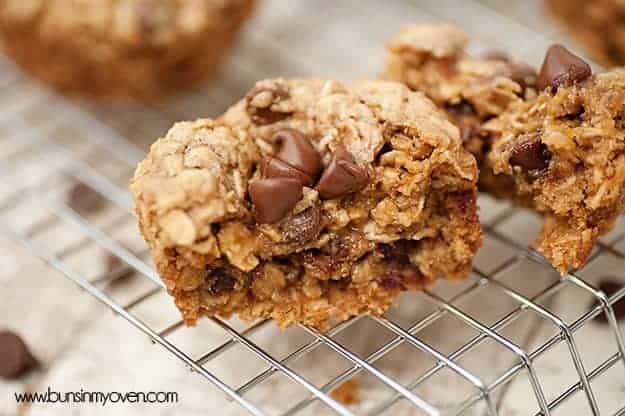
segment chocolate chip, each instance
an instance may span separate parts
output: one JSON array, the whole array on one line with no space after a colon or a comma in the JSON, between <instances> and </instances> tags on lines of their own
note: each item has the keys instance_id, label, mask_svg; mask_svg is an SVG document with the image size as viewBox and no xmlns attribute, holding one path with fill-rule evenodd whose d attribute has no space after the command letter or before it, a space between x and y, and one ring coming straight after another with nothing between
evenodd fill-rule
<instances>
[{"instance_id":1,"label":"chocolate chip","mask_svg":"<svg viewBox=\"0 0 625 416\"><path fill-rule=\"evenodd\" d=\"M546 146L537 135L532 135L525 139L515 145L512 149L510 153L509 163L514 166L519 166L528 171L544 170L548 167L551 157L551 153Z\"/></svg>"},{"instance_id":2,"label":"chocolate chip","mask_svg":"<svg viewBox=\"0 0 625 416\"><path fill-rule=\"evenodd\" d=\"M342 148L338 148L335 152L332 160L330 164L324 172L316 188L319 192L320 196L325 199L331 199L341 197L358 191L364 188L368 181L368 174L366 170L356 164L351 154Z\"/></svg>"},{"instance_id":3,"label":"chocolate chip","mask_svg":"<svg viewBox=\"0 0 625 416\"><path fill-rule=\"evenodd\" d=\"M261 166L261 173L264 178L285 177L299 180L303 185L310 186L314 185L314 179L309 175L274 157L270 157L263 160Z\"/></svg>"},{"instance_id":4,"label":"chocolate chip","mask_svg":"<svg viewBox=\"0 0 625 416\"><path fill-rule=\"evenodd\" d=\"M453 192L448 194L449 200L451 202L458 208L459 212L468 217L470 215L475 212L475 210L477 195L471 190L467 190L463 191L459 191Z\"/></svg>"},{"instance_id":5,"label":"chocolate chip","mask_svg":"<svg viewBox=\"0 0 625 416\"><path fill-rule=\"evenodd\" d=\"M303 244L317 238L321 230L321 208L317 205L315 205L285 220L281 227L284 233L285 242Z\"/></svg>"},{"instance_id":6,"label":"chocolate chip","mask_svg":"<svg viewBox=\"0 0 625 416\"><path fill-rule=\"evenodd\" d=\"M474 106L470 102L463 100L458 103L454 104L448 104L444 109L454 117L459 118L465 116L471 116L477 113Z\"/></svg>"},{"instance_id":7,"label":"chocolate chip","mask_svg":"<svg viewBox=\"0 0 625 416\"><path fill-rule=\"evenodd\" d=\"M273 136L273 141L278 147L275 157L315 179L322 168L320 155L311 144L309 139L304 134L297 130L289 128L278 130Z\"/></svg>"},{"instance_id":8,"label":"chocolate chip","mask_svg":"<svg viewBox=\"0 0 625 416\"><path fill-rule=\"evenodd\" d=\"M405 288L403 282L403 280L401 276L397 274L391 274L382 278L380 282L383 287L387 290L391 290L398 289L404 290Z\"/></svg>"},{"instance_id":9,"label":"chocolate chip","mask_svg":"<svg viewBox=\"0 0 625 416\"><path fill-rule=\"evenodd\" d=\"M94 190L85 184L81 183L77 183L69 189L66 198L68 205L73 209L80 214L88 214L95 213L104 207L103 199Z\"/></svg>"},{"instance_id":10,"label":"chocolate chip","mask_svg":"<svg viewBox=\"0 0 625 416\"><path fill-rule=\"evenodd\" d=\"M400 240L392 244L383 244L378 247L386 265L387 273L380 280L380 284L387 290L399 289L404 290L408 287L414 287L423 277L421 271L411 262L410 255L416 244L414 241Z\"/></svg>"},{"instance_id":11,"label":"chocolate chip","mask_svg":"<svg viewBox=\"0 0 625 416\"><path fill-rule=\"evenodd\" d=\"M609 296L612 295L625 286L625 282L618 282L615 277L604 277L599 283L599 289ZM625 299L621 299L621 300L614 304L612 306L615 316L617 320L625 320ZM602 313L596 317L596 321L606 324L608 323L605 313Z\"/></svg>"},{"instance_id":12,"label":"chocolate chip","mask_svg":"<svg viewBox=\"0 0 625 416\"><path fill-rule=\"evenodd\" d=\"M523 93L528 88L532 88L536 86L537 80L538 75L535 69L529 65L522 63L512 63L510 78L515 82L521 86Z\"/></svg>"},{"instance_id":13,"label":"chocolate chip","mask_svg":"<svg viewBox=\"0 0 625 416\"><path fill-rule=\"evenodd\" d=\"M535 86L537 77L538 75L536 70L531 66L524 63L514 62L509 55L501 51L489 51L483 55L483 59L508 63L511 71L510 78L521 86L524 92L526 88Z\"/></svg>"},{"instance_id":14,"label":"chocolate chip","mask_svg":"<svg viewBox=\"0 0 625 416\"><path fill-rule=\"evenodd\" d=\"M265 86L256 86L246 94L246 110L252 120L256 124L263 125L272 124L288 117L293 113L274 110L273 105L290 98L290 94L286 88L280 85L274 85L273 87Z\"/></svg>"},{"instance_id":15,"label":"chocolate chip","mask_svg":"<svg viewBox=\"0 0 625 416\"><path fill-rule=\"evenodd\" d=\"M327 276L333 275L340 267L341 263L341 259L339 259L335 256L323 253L318 249L308 249L297 254L305 268L309 268L320 271L322 273Z\"/></svg>"},{"instance_id":16,"label":"chocolate chip","mask_svg":"<svg viewBox=\"0 0 625 416\"><path fill-rule=\"evenodd\" d=\"M380 252L386 262L394 267L405 266L411 264L409 254L411 250L411 245L407 241L403 240L399 240L393 244L381 244L379 247Z\"/></svg>"},{"instance_id":17,"label":"chocolate chip","mask_svg":"<svg viewBox=\"0 0 625 416\"><path fill-rule=\"evenodd\" d=\"M505 62L509 62L510 58L508 54L502 51L498 50L491 50L482 54L482 58L488 60L492 60Z\"/></svg>"},{"instance_id":18,"label":"chocolate chip","mask_svg":"<svg viewBox=\"0 0 625 416\"><path fill-rule=\"evenodd\" d=\"M249 184L248 191L251 199L255 206L256 214L258 221L264 223L273 223L285 217L302 197L303 193L303 185L299 180L290 178L265 178L254 180Z\"/></svg>"},{"instance_id":19,"label":"chocolate chip","mask_svg":"<svg viewBox=\"0 0 625 416\"><path fill-rule=\"evenodd\" d=\"M207 271L208 290L212 295L217 295L225 293L230 292L235 288L236 283L236 279L229 274L226 269L220 267Z\"/></svg>"},{"instance_id":20,"label":"chocolate chip","mask_svg":"<svg viewBox=\"0 0 625 416\"><path fill-rule=\"evenodd\" d=\"M592 72L590 66L583 60L569 51L563 45L555 44L548 49L537 80L537 86L540 91L547 89L556 90L561 86L567 84L582 81L590 76Z\"/></svg>"},{"instance_id":21,"label":"chocolate chip","mask_svg":"<svg viewBox=\"0 0 625 416\"><path fill-rule=\"evenodd\" d=\"M9 331L0 331L0 377L7 379L15 379L26 373L30 370L38 366L38 362L29 350L25 343L20 336L13 332Z\"/></svg>"}]
</instances>

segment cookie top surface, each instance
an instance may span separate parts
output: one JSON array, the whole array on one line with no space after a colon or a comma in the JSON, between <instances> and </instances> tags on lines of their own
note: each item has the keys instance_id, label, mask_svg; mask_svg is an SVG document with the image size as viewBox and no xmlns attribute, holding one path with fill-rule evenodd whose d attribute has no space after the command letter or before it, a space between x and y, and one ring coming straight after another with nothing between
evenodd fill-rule
<instances>
[{"instance_id":1,"label":"cookie top surface","mask_svg":"<svg viewBox=\"0 0 625 416\"><path fill-rule=\"evenodd\" d=\"M304 186L291 214L302 212L321 201L327 228L342 227L349 216L362 216L361 220L371 222L369 238L387 238L391 241L417 223L418 218L403 218L404 225L390 224L389 201L383 202L387 196L393 195L394 204L402 201L411 207L419 206L433 189L443 189L447 192L475 190L477 171L475 160L462 147L457 128L424 96L396 83L369 81L347 87L338 82L315 79L272 79L258 82L245 98L231 108L220 118L178 123L161 139L154 143L147 158L139 165L131 186L140 217L156 238L147 238L165 246L186 246L201 250L212 232L210 224L234 220L251 223L258 219L248 192L250 184L261 178L261 165L275 156L277 142L294 131L308 139L321 160L321 171L310 173L317 185ZM280 205L289 193L288 183L265 183L266 189L275 190L275 204ZM331 169L335 160L345 152L348 156L346 168L338 174ZM280 233L273 224L262 224L264 234ZM324 195L322 182L332 170L332 180ZM300 173L311 160L304 157L299 163ZM354 183L362 179L362 171L366 174L366 183ZM355 207L364 212L346 212ZM345 171L350 180L345 184ZM273 168L285 167L277 163Z\"/></svg>"},{"instance_id":2,"label":"cookie top surface","mask_svg":"<svg viewBox=\"0 0 625 416\"><path fill-rule=\"evenodd\" d=\"M387 44L388 49L396 53L402 53L407 52L413 54L428 55L439 59L446 58L450 58L463 53L468 42L468 38L464 32L456 26L449 24L420 24L405 27L393 38Z\"/></svg>"},{"instance_id":3,"label":"cookie top surface","mask_svg":"<svg viewBox=\"0 0 625 416\"><path fill-rule=\"evenodd\" d=\"M387 47L390 53L384 78L404 83L412 89L422 91L439 105L447 108L465 103L469 103L480 118L486 118L499 114L511 103L532 92L527 87L531 85L535 78L535 71L526 65L514 61L504 54L494 54L478 57L468 56L466 52L467 38L460 28L447 24L420 24L407 27L387 43Z\"/></svg>"}]
</instances>

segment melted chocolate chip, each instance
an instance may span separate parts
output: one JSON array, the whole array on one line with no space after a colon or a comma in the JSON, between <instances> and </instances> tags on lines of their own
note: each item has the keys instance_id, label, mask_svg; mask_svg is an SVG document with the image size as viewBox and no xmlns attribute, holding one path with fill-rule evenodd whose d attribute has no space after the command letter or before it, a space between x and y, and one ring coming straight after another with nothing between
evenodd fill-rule
<instances>
[{"instance_id":1,"label":"melted chocolate chip","mask_svg":"<svg viewBox=\"0 0 625 416\"><path fill-rule=\"evenodd\" d=\"M547 52L540 71L537 81L537 88L541 91L548 88L552 91L557 90L560 86L581 81L589 77L592 72L590 66L584 60L570 52L562 45L557 44L551 46Z\"/></svg>"},{"instance_id":2,"label":"melted chocolate chip","mask_svg":"<svg viewBox=\"0 0 625 416\"><path fill-rule=\"evenodd\" d=\"M317 204L285 220L285 222L280 226L284 233L285 241L291 243L303 244L317 238L321 230L321 209Z\"/></svg>"},{"instance_id":3,"label":"melted chocolate chip","mask_svg":"<svg viewBox=\"0 0 625 416\"><path fill-rule=\"evenodd\" d=\"M278 85L272 87L266 86L256 86L246 94L246 110L251 119L255 124L262 125L272 124L289 117L292 112L285 112L277 111L272 108L273 105L290 98L290 94L285 87ZM262 102L260 106L256 101L260 94L266 94L265 98L267 102Z\"/></svg>"},{"instance_id":4,"label":"melted chocolate chip","mask_svg":"<svg viewBox=\"0 0 625 416\"><path fill-rule=\"evenodd\" d=\"M314 183L314 179L309 175L280 160L273 157L270 157L263 160L261 166L261 175L266 178L283 177L296 179L306 186L312 186Z\"/></svg>"},{"instance_id":5,"label":"melted chocolate chip","mask_svg":"<svg viewBox=\"0 0 625 416\"><path fill-rule=\"evenodd\" d=\"M275 158L286 163L296 169L308 175L313 178L316 178L322 168L320 155L311 144L309 139L304 134L299 131L294 129L286 128L278 131L273 135L273 140L278 146L278 150L275 155Z\"/></svg>"},{"instance_id":6,"label":"melted chocolate chip","mask_svg":"<svg viewBox=\"0 0 625 416\"><path fill-rule=\"evenodd\" d=\"M537 135L533 135L528 138L515 145L512 149L510 153L509 163L513 166L519 166L528 171L540 171L545 169L549 166L549 162L551 158L551 153L546 146Z\"/></svg>"},{"instance_id":7,"label":"melted chocolate chip","mask_svg":"<svg viewBox=\"0 0 625 416\"><path fill-rule=\"evenodd\" d=\"M421 280L423 276L418 267L413 264L410 259L410 253L416 243L406 240L400 240L392 244L383 244L378 247L387 266L388 273L380 279L381 285L387 290L399 289L404 290L408 287L414 287Z\"/></svg>"},{"instance_id":8,"label":"melted chocolate chip","mask_svg":"<svg viewBox=\"0 0 625 416\"><path fill-rule=\"evenodd\" d=\"M367 184L369 176L366 170L356 164L352 155L343 148L336 149L330 164L324 172L316 188L322 198L327 199L338 198L358 191L364 188Z\"/></svg>"},{"instance_id":9,"label":"melted chocolate chip","mask_svg":"<svg viewBox=\"0 0 625 416\"><path fill-rule=\"evenodd\" d=\"M254 180L249 184L248 191L251 199L255 206L256 214L258 221L264 223L274 223L285 217L303 196L303 185L299 180L291 178L266 178Z\"/></svg>"},{"instance_id":10,"label":"melted chocolate chip","mask_svg":"<svg viewBox=\"0 0 625 416\"><path fill-rule=\"evenodd\" d=\"M394 267L399 267L406 266L411 264L410 260L409 253L411 249L410 245L407 241L403 240L399 240L393 244L381 244L379 247L380 252L384 258L387 263Z\"/></svg>"},{"instance_id":11,"label":"melted chocolate chip","mask_svg":"<svg viewBox=\"0 0 625 416\"><path fill-rule=\"evenodd\" d=\"M625 282L619 282L616 278L612 277L605 277L600 281L599 285L599 289L605 293L606 295L610 296L625 286ZM625 300L621 298L621 300L612 305L613 310L615 314L616 319L620 321L625 320ZM596 317L597 321L605 324L609 323L605 314L606 313L602 313Z\"/></svg>"},{"instance_id":12,"label":"melted chocolate chip","mask_svg":"<svg viewBox=\"0 0 625 416\"><path fill-rule=\"evenodd\" d=\"M208 290L211 294L216 295L226 293L232 291L235 287L236 279L229 274L224 268L218 267L207 272L207 277L209 284Z\"/></svg>"},{"instance_id":13,"label":"melted chocolate chip","mask_svg":"<svg viewBox=\"0 0 625 416\"><path fill-rule=\"evenodd\" d=\"M391 274L382 278L380 282L383 287L387 290L391 290L398 289L404 290L405 288L403 283L403 279L400 275L396 274Z\"/></svg>"},{"instance_id":14,"label":"melted chocolate chip","mask_svg":"<svg viewBox=\"0 0 625 416\"><path fill-rule=\"evenodd\" d=\"M0 331L0 377L7 379L15 379L26 373L30 370L38 366L38 362L29 350L22 338L14 332L6 331Z\"/></svg>"}]
</instances>

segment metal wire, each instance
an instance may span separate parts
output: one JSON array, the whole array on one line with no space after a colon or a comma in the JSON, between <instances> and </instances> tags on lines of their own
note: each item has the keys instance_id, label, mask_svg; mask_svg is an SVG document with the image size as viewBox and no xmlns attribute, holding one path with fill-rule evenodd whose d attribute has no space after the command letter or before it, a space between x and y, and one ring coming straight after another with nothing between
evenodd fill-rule
<instances>
[{"instance_id":1,"label":"metal wire","mask_svg":"<svg viewBox=\"0 0 625 416\"><path fill-rule=\"evenodd\" d=\"M363 357L338 340L365 318L353 317L323 333L305 326L299 328L311 339L281 357L274 356L251 338L256 334L265 331L272 325L270 320L262 320L240 330L222 319L213 318L209 321L227 337L226 341L196 356L186 352L172 341L172 335L184 328L183 320L176 319L157 330L140 319L134 311L164 291L164 285L150 265L143 260L147 248L132 251L112 235L124 224L135 222L129 193L117 184L125 181L143 155L142 151L105 123L62 98L25 79L8 64L0 61L0 92L20 90L21 98L0 103L0 140L16 149L0 155L0 185L10 191L0 198L0 231L18 242L114 311L252 415L263 415L269 411L248 399L248 395L276 373L306 390L306 398L286 403L281 415L296 415L315 403L323 403L333 414L353 415L355 410L336 401L329 393L347 379L366 374L392 390L387 398L371 405L366 414L381 415L401 400L428 415L461 414L482 403L488 415L498 415L497 394L514 379L524 377L530 383L537 406L537 415L548 415L572 397L584 397L591 415L600 415L602 406L591 383L610 369L625 366L625 342L614 312L614 304L625 297L625 287L608 296L576 272L551 283L535 295L527 296L505 283L505 277L527 260L548 272L549 266L542 257L506 234L506 224L520 212L509 206L485 225L486 236L518 253L491 266L488 273L476 267L474 273L476 280L449 299L432 291L424 291L418 297L435 309L405 327L390 317L370 317L366 319L390 333L391 338ZM104 224L95 222L46 189L51 178L57 176L83 184L111 204L116 214ZM618 351L594 368L587 370L574 334L600 314L605 314ZM577 377L566 389L550 399L544 392L544 382L536 370L535 361L558 345L566 346ZM242 347L265 364L266 368L236 386L225 382L205 367L235 347ZM490 341L511 353L516 360L490 381L459 363L469 352ZM330 349L349 364L318 387L291 366L322 347ZM377 365L400 346L411 348L434 362L432 366L412 375L409 382L401 382ZM451 407L440 406L441 398L416 392L446 368L472 386L472 392ZM120 259L123 264L116 272L107 272L90 279L67 260L85 245L92 245ZM530 351L502 333L529 313L555 328L556 333ZM571 286L580 289L597 301L571 323L541 304L545 299L557 296ZM423 339L422 332L438 328L445 317L454 319L477 334L449 353ZM471 315L466 305L489 289L508 300L514 309L492 323L487 323ZM457 0L427 1L415 5L403 4L413 20L442 17L457 21L461 11L473 3ZM102 284L130 270L145 279L150 288L122 304L110 297L102 288ZM305 72L320 66L290 52L282 40L264 32L254 34L254 42L263 44L268 54ZM40 243L37 238L54 227L70 228L81 236L77 241L58 247ZM83 153L60 141L50 132L60 126L70 126L84 137L88 149ZM624 232L608 242L601 241L592 257L595 261L609 254L625 265L625 255L618 246L625 238ZM22 227L9 221L9 213L29 204L37 206L41 216L32 224ZM43 166L44 176L32 180L21 175L30 163ZM181 110L174 108L147 108L155 114L168 119L178 118ZM26 115L35 109L45 113L45 124L36 126ZM249 77L257 77L247 63L236 58L233 65ZM98 163L115 164L116 177L101 173ZM511 27L519 34L527 29L515 22ZM493 12L476 5L474 9L490 16ZM625 415L623 406L614 415ZM90 161L89 155L102 156ZM477 22L468 23L474 30Z\"/></svg>"}]
</instances>

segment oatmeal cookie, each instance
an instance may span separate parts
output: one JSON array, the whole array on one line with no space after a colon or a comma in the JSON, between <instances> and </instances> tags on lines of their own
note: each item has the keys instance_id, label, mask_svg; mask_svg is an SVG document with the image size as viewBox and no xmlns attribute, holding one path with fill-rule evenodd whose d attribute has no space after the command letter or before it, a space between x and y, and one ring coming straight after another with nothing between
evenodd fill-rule
<instances>
[{"instance_id":1,"label":"oatmeal cookie","mask_svg":"<svg viewBox=\"0 0 625 416\"><path fill-rule=\"evenodd\" d=\"M6 53L27 71L64 92L96 96L127 97L150 100L205 79L213 73L235 36L241 24L251 12L255 0L5 0L0 3L0 39Z\"/></svg>"},{"instance_id":2,"label":"oatmeal cookie","mask_svg":"<svg viewBox=\"0 0 625 416\"><path fill-rule=\"evenodd\" d=\"M490 53L480 57L471 57L465 51L468 41L466 35L457 27L447 24L420 24L407 27L387 43L389 57L383 78L403 83L412 89L423 92L439 106L444 109L452 121L459 127L464 145L477 159L480 166L479 189L501 196L508 196L509 186L504 177L496 178L482 163L489 148L491 139L486 131L480 127L483 123L500 114L512 104L535 96L536 70L529 66L513 60L504 53Z\"/></svg>"},{"instance_id":3,"label":"oatmeal cookie","mask_svg":"<svg viewBox=\"0 0 625 416\"><path fill-rule=\"evenodd\" d=\"M584 45L587 52L593 58L606 67L625 65L625 3L621 0L547 0L546 3L552 13L564 23L566 29L578 40Z\"/></svg>"},{"instance_id":4,"label":"oatmeal cookie","mask_svg":"<svg viewBox=\"0 0 625 416\"><path fill-rule=\"evenodd\" d=\"M623 153L624 141L622 120L624 108L623 73L621 69L591 77L590 65L560 45L550 47L539 73L498 53L475 58L465 55L466 37L458 28L446 25L420 25L406 29L389 43L390 57L385 77L400 81L415 90L423 91L439 105L460 128L464 146L476 156L480 169L480 189L499 197L504 197L544 214L545 224L535 246L562 273L583 266L598 236L608 231L625 206Z\"/></svg>"},{"instance_id":5,"label":"oatmeal cookie","mask_svg":"<svg viewBox=\"0 0 625 416\"><path fill-rule=\"evenodd\" d=\"M203 315L228 317L237 312L244 320L270 316L282 327L301 322L322 328L333 318L340 321L358 313L382 314L401 291L418 289L437 278L461 279L470 272L472 259L482 240L476 205L477 166L474 158L463 149L457 128L427 98L397 83L368 81L348 87L338 82L313 79L272 79L258 82L246 97L219 118L179 123L153 145L147 157L138 167L131 185L142 233L149 244L159 272L187 323L192 324Z\"/></svg>"},{"instance_id":6,"label":"oatmeal cookie","mask_svg":"<svg viewBox=\"0 0 625 416\"><path fill-rule=\"evenodd\" d=\"M545 215L545 224L535 246L562 274L573 268L582 268L598 237L611 229L615 220L625 210L625 70L618 69L592 76L588 64L559 45L554 45L547 53L536 84L543 92L533 100L516 102L501 116L485 124L484 128L493 132L492 148L487 155L485 163L496 174L508 177L513 183L513 191L517 198L531 202L532 207Z\"/></svg>"}]
</instances>

